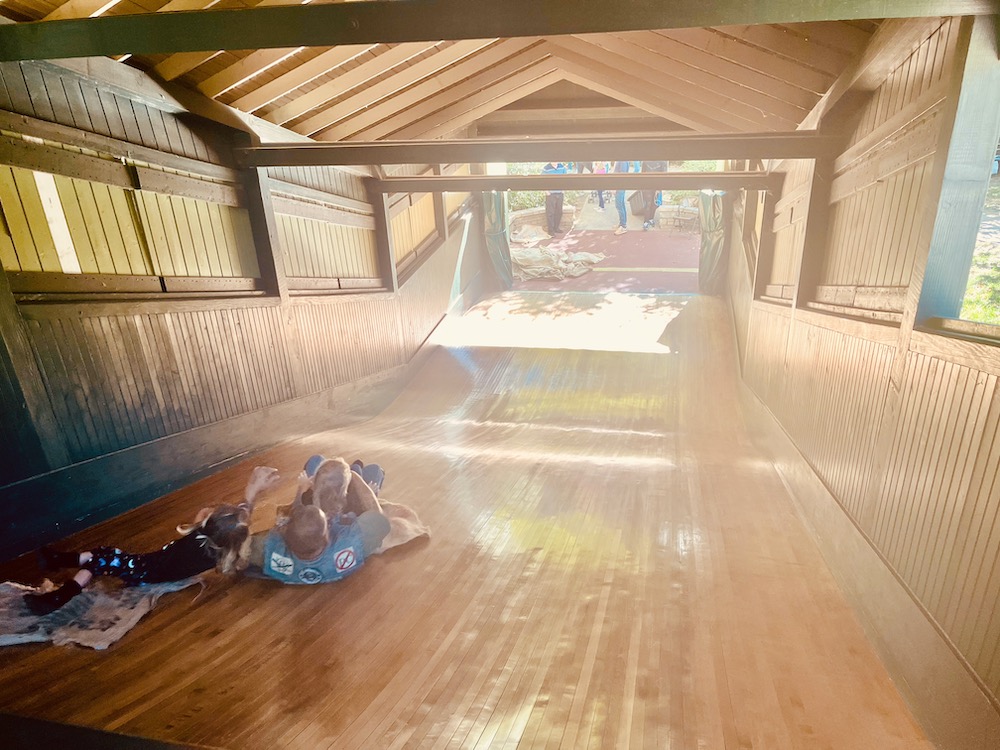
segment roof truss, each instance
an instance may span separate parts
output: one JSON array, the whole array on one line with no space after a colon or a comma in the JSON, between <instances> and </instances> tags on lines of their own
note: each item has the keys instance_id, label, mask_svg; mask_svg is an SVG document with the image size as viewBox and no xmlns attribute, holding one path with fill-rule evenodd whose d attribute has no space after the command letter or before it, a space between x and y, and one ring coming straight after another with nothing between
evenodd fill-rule
<instances>
[{"instance_id":1,"label":"roof truss","mask_svg":"<svg viewBox=\"0 0 1000 750\"><path fill-rule=\"evenodd\" d=\"M300 46L417 42L482 38L554 35L749 24L758 25L875 18L900 18L951 15L987 15L995 12L995 0L851 0L816 0L804 3L793 0L718 0L712 3L651 2L647 0L577 0L570 4L559 0L477 0L473 14L466 0L370 0L352 3L319 4L111 16L26 23L0 26L0 61L128 54L200 52L230 49L294 48Z\"/></svg>"}]
</instances>

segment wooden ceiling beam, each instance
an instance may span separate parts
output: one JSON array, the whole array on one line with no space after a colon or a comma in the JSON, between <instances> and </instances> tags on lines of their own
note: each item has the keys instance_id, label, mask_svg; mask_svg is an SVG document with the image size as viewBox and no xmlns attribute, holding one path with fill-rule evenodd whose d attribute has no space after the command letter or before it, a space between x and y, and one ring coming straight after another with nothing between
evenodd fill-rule
<instances>
[{"instance_id":1,"label":"wooden ceiling beam","mask_svg":"<svg viewBox=\"0 0 1000 750\"><path fill-rule=\"evenodd\" d=\"M459 96L464 91L474 92L469 81L482 80L482 86L487 82L486 78L480 79L474 78L478 72L491 70L498 76L507 75L530 64L545 54L531 48L539 41L533 38L506 40L495 44L460 64L447 69L431 79L415 85L387 101L378 104L335 126L316 135L323 140L376 140L414 120L407 115L410 109L422 107L422 103L455 86L465 86L456 90L454 95Z\"/></svg>"},{"instance_id":2,"label":"wooden ceiling beam","mask_svg":"<svg viewBox=\"0 0 1000 750\"><path fill-rule=\"evenodd\" d=\"M944 22L941 18L918 18L914 19L892 19L885 21L873 35L863 53L848 66L829 90L802 122L800 127L812 129L818 126L848 94L866 95L875 90L896 67L900 64Z\"/></svg>"},{"instance_id":3,"label":"wooden ceiling beam","mask_svg":"<svg viewBox=\"0 0 1000 750\"><path fill-rule=\"evenodd\" d=\"M153 70L157 77L165 81L171 81L187 73L212 59L224 51L220 49L206 52L198 51L173 54L154 66Z\"/></svg>"},{"instance_id":4,"label":"wooden ceiling beam","mask_svg":"<svg viewBox=\"0 0 1000 750\"><path fill-rule=\"evenodd\" d=\"M378 164L419 164L517 162L534 162L556 159L565 161L594 160L768 159L789 158L818 158L835 154L842 145L838 139L810 130L772 133L720 134L691 134L632 139L616 137L517 140L493 139L436 140L269 144L237 150L237 158L244 167L340 166Z\"/></svg>"},{"instance_id":5,"label":"wooden ceiling beam","mask_svg":"<svg viewBox=\"0 0 1000 750\"><path fill-rule=\"evenodd\" d=\"M743 81L720 74L718 60L713 65L710 61L702 60L705 67L696 66L683 57L669 57L662 54L662 48L656 40L669 41L659 37L649 40L651 44L658 44L657 50L646 47L643 40L656 35L648 34L631 39L609 34L599 34L582 37L606 50L651 67L655 65L672 77L709 91L716 95L729 98L753 118L759 114L776 129L791 129L807 114L812 105L808 107L797 106L776 98L766 87L761 90L748 87ZM780 82L774 82L776 89Z\"/></svg>"},{"instance_id":6,"label":"wooden ceiling beam","mask_svg":"<svg viewBox=\"0 0 1000 750\"><path fill-rule=\"evenodd\" d=\"M202 57L192 52L185 54L172 54L155 66L154 70L165 80L172 80L193 70L222 52L231 49L245 49L245 47L228 47L222 46L213 51L207 49L201 52ZM288 6L301 4L304 0L261 0L255 7ZM202 11L206 10L226 0L213 0L209 2L205 2ZM296 45L287 45L286 48L296 49ZM165 9L159 9L158 13ZM195 11L192 10L192 18Z\"/></svg>"},{"instance_id":7,"label":"wooden ceiling beam","mask_svg":"<svg viewBox=\"0 0 1000 750\"><path fill-rule=\"evenodd\" d=\"M498 40L467 40L456 42L400 71L374 82L352 95L323 110L309 127L314 132L323 129L349 117L355 113L364 110L411 85L436 75L446 68L460 62Z\"/></svg>"},{"instance_id":8,"label":"wooden ceiling beam","mask_svg":"<svg viewBox=\"0 0 1000 750\"><path fill-rule=\"evenodd\" d=\"M255 49L375 43L428 42L476 38L511 37L751 24L772 24L896 17L991 15L996 11L995 0L856 0L816 0L806 3L789 0L717 0L711 3L669 3L644 0L575 0L478 0L471 14L466 0L367 0L360 2L127 15L24 23L0 26L0 61L136 54L156 54L237 49Z\"/></svg>"},{"instance_id":9,"label":"wooden ceiling beam","mask_svg":"<svg viewBox=\"0 0 1000 750\"><path fill-rule=\"evenodd\" d=\"M822 46L816 42L802 37L780 26L758 25L721 26L719 30L747 42L796 61L799 65L812 67L830 75L837 75L850 58L848 54Z\"/></svg>"},{"instance_id":10,"label":"wooden ceiling beam","mask_svg":"<svg viewBox=\"0 0 1000 750\"><path fill-rule=\"evenodd\" d=\"M492 124L507 123L513 124L537 122L541 123L568 118L579 121L593 121L598 122L610 119L622 120L650 118L651 114L634 107L615 102L614 106L589 106L585 104L578 106L571 105L522 108L511 105L491 113L485 118Z\"/></svg>"},{"instance_id":11,"label":"wooden ceiling beam","mask_svg":"<svg viewBox=\"0 0 1000 750\"><path fill-rule=\"evenodd\" d=\"M491 84L472 96L464 98L390 135L394 138L402 139L415 138L437 138L456 131L474 122L484 115L554 83L564 78L552 60L543 60L509 77Z\"/></svg>"},{"instance_id":12,"label":"wooden ceiling beam","mask_svg":"<svg viewBox=\"0 0 1000 750\"><path fill-rule=\"evenodd\" d=\"M677 102L653 96L648 87L640 81L624 78L582 66L575 63L563 60L560 64L562 69L566 74L566 80L635 107L677 125L704 133L728 132L734 129L731 125L714 119L706 113L694 111Z\"/></svg>"},{"instance_id":13,"label":"wooden ceiling beam","mask_svg":"<svg viewBox=\"0 0 1000 750\"><path fill-rule=\"evenodd\" d=\"M122 0L70 0L56 8L44 17L43 21L51 21L63 19L95 17L102 14L118 4Z\"/></svg>"},{"instance_id":14,"label":"wooden ceiling beam","mask_svg":"<svg viewBox=\"0 0 1000 750\"><path fill-rule=\"evenodd\" d=\"M325 51L313 58L303 62L291 70L261 85L249 93L231 102L231 106L242 111L251 113L284 96L312 80L328 73L348 61L366 52L375 50L378 45L346 45Z\"/></svg>"},{"instance_id":15,"label":"wooden ceiling beam","mask_svg":"<svg viewBox=\"0 0 1000 750\"><path fill-rule=\"evenodd\" d=\"M854 25L840 21L827 21L796 25L782 25L783 28L817 42L824 46L829 47L852 56L857 54L866 47L872 33Z\"/></svg>"},{"instance_id":16,"label":"wooden ceiling beam","mask_svg":"<svg viewBox=\"0 0 1000 750\"><path fill-rule=\"evenodd\" d=\"M274 66L290 58L304 50L304 47L259 50L250 54L197 84L196 88L204 94L212 98L216 98L254 78Z\"/></svg>"},{"instance_id":17,"label":"wooden ceiling beam","mask_svg":"<svg viewBox=\"0 0 1000 750\"><path fill-rule=\"evenodd\" d=\"M628 173L547 175L425 175L413 177L391 177L366 180L373 191L385 193L463 192L497 190L621 190L647 189L656 190L698 190L705 189L728 190L745 189L774 190L780 188L783 178L781 173L770 174L759 172L640 173Z\"/></svg>"},{"instance_id":18,"label":"wooden ceiling beam","mask_svg":"<svg viewBox=\"0 0 1000 750\"><path fill-rule=\"evenodd\" d=\"M285 124L323 105L350 90L384 74L390 69L426 51L433 46L423 42L413 42L390 47L374 57L296 97L285 105L263 114L264 119L280 124Z\"/></svg>"},{"instance_id":19,"label":"wooden ceiling beam","mask_svg":"<svg viewBox=\"0 0 1000 750\"><path fill-rule=\"evenodd\" d=\"M590 44L582 48L572 40L567 44L561 39L556 43L553 39L546 43L552 51L563 63L565 69L583 79L603 85L599 92L696 129L704 131L717 131L734 130L749 132L772 128L762 125L763 118L748 120L721 105L703 100L713 98L711 94L696 91L694 87L661 75L655 70L632 64L625 58L605 52ZM694 100L689 99L688 94L700 94Z\"/></svg>"},{"instance_id":20,"label":"wooden ceiling beam","mask_svg":"<svg viewBox=\"0 0 1000 750\"><path fill-rule=\"evenodd\" d=\"M816 94L785 81L766 74L746 63L738 63L721 56L682 43L669 37L651 31L599 36L610 37L642 46L668 59L671 65L690 67L738 84L748 90L755 99L762 95L779 103L780 107L788 107L787 115L797 122L814 106L817 98Z\"/></svg>"},{"instance_id":21,"label":"wooden ceiling beam","mask_svg":"<svg viewBox=\"0 0 1000 750\"><path fill-rule=\"evenodd\" d=\"M789 85L795 86L816 96L822 95L832 84L836 77L801 65L793 61L725 34L716 29L677 29L651 32L657 35L681 43L687 49L695 49L712 56L728 60L738 65L751 68Z\"/></svg>"}]
</instances>

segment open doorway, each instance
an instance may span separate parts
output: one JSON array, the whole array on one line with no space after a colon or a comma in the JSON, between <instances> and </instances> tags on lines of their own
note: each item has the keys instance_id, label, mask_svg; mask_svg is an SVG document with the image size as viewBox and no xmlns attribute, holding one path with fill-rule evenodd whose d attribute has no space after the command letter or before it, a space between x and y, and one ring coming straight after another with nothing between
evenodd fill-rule
<instances>
[{"instance_id":1,"label":"open doorway","mask_svg":"<svg viewBox=\"0 0 1000 750\"><path fill-rule=\"evenodd\" d=\"M699 255L701 240L698 191L624 191L625 231L620 230L620 219L616 204L616 191L577 191L564 191L558 224L553 223L551 200L544 192L509 192L508 234L515 274L514 289L526 291L621 292L627 293L686 294L699 292ZM723 162L708 161L670 162L669 171L721 171ZM593 162L582 168L573 164L562 165L568 172L612 170L614 162ZM538 164L507 165L509 174L541 174L547 165Z\"/></svg>"}]
</instances>

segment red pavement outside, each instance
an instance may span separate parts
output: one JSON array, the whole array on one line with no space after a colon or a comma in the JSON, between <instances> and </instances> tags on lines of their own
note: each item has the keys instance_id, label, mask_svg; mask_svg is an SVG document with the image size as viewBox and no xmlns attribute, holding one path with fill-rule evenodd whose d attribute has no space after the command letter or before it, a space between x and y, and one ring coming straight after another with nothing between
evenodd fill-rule
<instances>
[{"instance_id":1,"label":"red pavement outside","mask_svg":"<svg viewBox=\"0 0 1000 750\"><path fill-rule=\"evenodd\" d=\"M602 293L616 292L635 293L697 293L700 234L671 227L642 231L639 217L629 216L629 231L622 235L615 235L613 230L617 223L617 215L612 206L605 212L598 212L588 201L574 227L562 235L540 244L570 252L604 253L607 257L582 276L564 279L535 279L514 282L514 291L564 291ZM563 227L570 222L564 217ZM665 269L694 269L689 271Z\"/></svg>"}]
</instances>

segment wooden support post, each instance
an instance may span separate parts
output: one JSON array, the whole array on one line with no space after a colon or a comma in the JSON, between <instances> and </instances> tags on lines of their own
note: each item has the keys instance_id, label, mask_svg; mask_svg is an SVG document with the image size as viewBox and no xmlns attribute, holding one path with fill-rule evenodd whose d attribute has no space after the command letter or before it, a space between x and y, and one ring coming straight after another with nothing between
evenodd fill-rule
<instances>
[{"instance_id":1,"label":"wooden support post","mask_svg":"<svg viewBox=\"0 0 1000 750\"><path fill-rule=\"evenodd\" d=\"M245 198L262 282L267 291L280 297L283 302L287 301L288 295L287 281L273 208L268 177L265 168L251 168L244 171L244 180Z\"/></svg>"},{"instance_id":2,"label":"wooden support post","mask_svg":"<svg viewBox=\"0 0 1000 750\"><path fill-rule=\"evenodd\" d=\"M369 201L372 205L375 228L377 253L384 286L392 292L398 291L398 278L393 245L389 209L385 193L374 187L373 180L365 180Z\"/></svg>"},{"instance_id":3,"label":"wooden support post","mask_svg":"<svg viewBox=\"0 0 1000 750\"><path fill-rule=\"evenodd\" d=\"M0 466L0 484L4 484L68 465L71 461L57 418L51 407L42 376L34 357L27 330L13 297L6 272L0 267L0 375L6 382L0 384L0 410L4 415L1 438L10 454Z\"/></svg>"},{"instance_id":4,"label":"wooden support post","mask_svg":"<svg viewBox=\"0 0 1000 750\"><path fill-rule=\"evenodd\" d=\"M793 298L793 307L798 308L815 299L815 292L823 270L822 266L827 250L827 233L830 197L833 169L833 159L825 158L815 160L811 182L803 244L797 261L796 282Z\"/></svg>"},{"instance_id":5,"label":"wooden support post","mask_svg":"<svg viewBox=\"0 0 1000 750\"><path fill-rule=\"evenodd\" d=\"M282 308L282 318L289 355L289 369L295 396L305 396L308 392L301 359L302 346L299 337L300 330L294 319L294 311L289 302L289 292L282 250L277 229L270 188L270 181L265 168L252 168L244 171L243 178L244 193L263 287L268 293L278 297Z\"/></svg>"},{"instance_id":6,"label":"wooden support post","mask_svg":"<svg viewBox=\"0 0 1000 750\"><path fill-rule=\"evenodd\" d=\"M448 238L449 234L448 219L446 207L445 194L436 191L433 195L435 222L439 238L441 242L445 242ZM443 171L440 165L435 165L432 172L436 175L442 175Z\"/></svg>"},{"instance_id":7,"label":"wooden support post","mask_svg":"<svg viewBox=\"0 0 1000 750\"><path fill-rule=\"evenodd\" d=\"M774 246L774 220L777 198L781 188L773 190L767 190L765 194L761 235L759 241L756 266L753 275L753 299L758 299L763 295L769 281L773 262Z\"/></svg>"}]
</instances>

